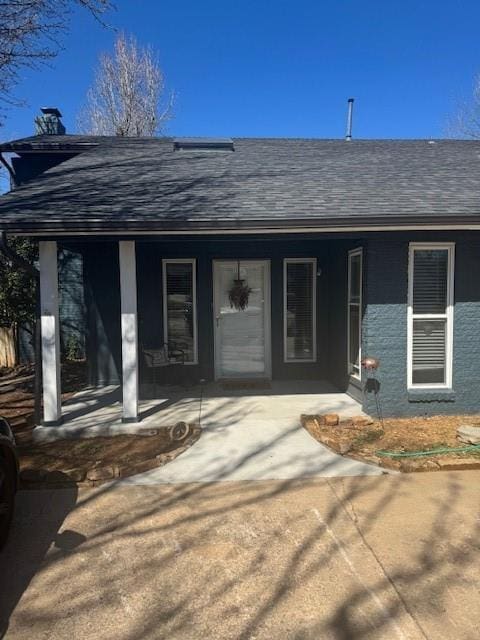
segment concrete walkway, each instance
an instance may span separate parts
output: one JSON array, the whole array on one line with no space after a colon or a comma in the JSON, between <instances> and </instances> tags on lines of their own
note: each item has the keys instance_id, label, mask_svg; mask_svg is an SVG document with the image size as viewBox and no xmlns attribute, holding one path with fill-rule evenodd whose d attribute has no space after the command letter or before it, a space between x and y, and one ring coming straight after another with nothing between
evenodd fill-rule
<instances>
[{"instance_id":1,"label":"concrete walkway","mask_svg":"<svg viewBox=\"0 0 480 640\"><path fill-rule=\"evenodd\" d=\"M343 417L361 414L361 406L347 394L336 392L334 388L325 383L291 382L274 382L271 389L245 391L227 394L214 384L207 387L201 396L197 388L188 393L177 391L162 399L142 403L141 410L144 419L137 425L122 425L120 421L120 404L114 400L115 389L78 394L65 408L65 425L59 428L36 428L36 438L98 435L126 432L134 432L138 429L173 424L178 421L195 422L201 421L203 432L199 442L168 465L124 480L126 484L173 484L185 482L209 482L221 480L281 480L320 476L326 477L382 474L385 470L337 455L314 440L300 425L300 414L305 413L337 413Z\"/></svg>"}]
</instances>

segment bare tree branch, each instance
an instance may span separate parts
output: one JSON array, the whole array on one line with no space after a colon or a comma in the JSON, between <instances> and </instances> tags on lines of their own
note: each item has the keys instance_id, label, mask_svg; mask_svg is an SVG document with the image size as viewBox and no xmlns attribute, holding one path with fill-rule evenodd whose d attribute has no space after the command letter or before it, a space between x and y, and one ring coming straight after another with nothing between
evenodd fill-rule
<instances>
[{"instance_id":1,"label":"bare tree branch","mask_svg":"<svg viewBox=\"0 0 480 640\"><path fill-rule=\"evenodd\" d=\"M18 106L24 103L11 93L19 80L23 68L37 68L53 59L61 49L61 37L67 30L72 9L75 5L84 7L99 21L103 24L102 17L108 9L113 7L111 0L0 0L0 103Z\"/></svg>"},{"instance_id":2,"label":"bare tree branch","mask_svg":"<svg viewBox=\"0 0 480 640\"><path fill-rule=\"evenodd\" d=\"M480 139L480 74L475 78L472 96L469 100L462 101L455 114L447 124L447 135L451 137L473 139Z\"/></svg>"},{"instance_id":3,"label":"bare tree branch","mask_svg":"<svg viewBox=\"0 0 480 640\"><path fill-rule=\"evenodd\" d=\"M173 94L166 95L164 77L156 55L150 47L140 47L135 38L120 34L115 43L113 54L101 54L93 85L88 92L85 106L77 118L80 132L95 135L109 135L130 137L151 136L163 132L166 122L171 118L174 98Z\"/></svg>"}]
</instances>

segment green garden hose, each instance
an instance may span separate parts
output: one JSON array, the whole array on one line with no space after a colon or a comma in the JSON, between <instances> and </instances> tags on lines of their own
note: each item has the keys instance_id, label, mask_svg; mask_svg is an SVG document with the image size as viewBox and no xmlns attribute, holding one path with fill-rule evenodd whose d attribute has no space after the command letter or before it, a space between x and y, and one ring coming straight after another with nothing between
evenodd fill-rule
<instances>
[{"instance_id":1,"label":"green garden hose","mask_svg":"<svg viewBox=\"0 0 480 640\"><path fill-rule=\"evenodd\" d=\"M386 457L396 458L411 457L419 457L431 455L454 453L473 452L475 451L480 452L480 444L475 445L470 445L454 448L444 447L423 451L409 451L401 452L381 451L377 451L375 455Z\"/></svg>"}]
</instances>

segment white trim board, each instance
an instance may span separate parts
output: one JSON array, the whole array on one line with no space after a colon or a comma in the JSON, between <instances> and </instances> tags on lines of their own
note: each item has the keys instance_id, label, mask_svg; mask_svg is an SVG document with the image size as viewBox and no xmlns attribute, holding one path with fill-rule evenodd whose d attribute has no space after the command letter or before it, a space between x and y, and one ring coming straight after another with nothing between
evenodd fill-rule
<instances>
[{"instance_id":1,"label":"white trim board","mask_svg":"<svg viewBox=\"0 0 480 640\"><path fill-rule=\"evenodd\" d=\"M348 280L347 285L347 361L348 375L357 380L361 380L362 327L363 284L363 247L358 247L348 252L347 263L347 276ZM359 307L359 370L358 374L350 370L351 361L350 346L350 306L354 304ZM360 278L359 301L358 303L350 303L351 281L351 263L350 259L355 256L360 256Z\"/></svg>"}]
</instances>

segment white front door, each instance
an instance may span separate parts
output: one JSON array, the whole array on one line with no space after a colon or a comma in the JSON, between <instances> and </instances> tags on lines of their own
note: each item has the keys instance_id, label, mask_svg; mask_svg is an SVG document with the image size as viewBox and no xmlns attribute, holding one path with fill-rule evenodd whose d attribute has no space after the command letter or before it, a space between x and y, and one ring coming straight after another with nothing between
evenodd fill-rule
<instances>
[{"instance_id":1,"label":"white front door","mask_svg":"<svg viewBox=\"0 0 480 640\"><path fill-rule=\"evenodd\" d=\"M270 261L242 260L230 260L228 261L214 261L213 273L214 283L214 322L215 344L215 378L237 378L270 377L271 370L270 359ZM235 282L233 281L240 279L251 289L246 307L242 311L231 305L229 294Z\"/></svg>"}]
</instances>

